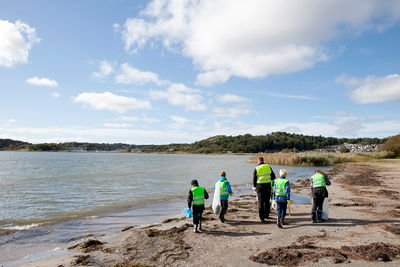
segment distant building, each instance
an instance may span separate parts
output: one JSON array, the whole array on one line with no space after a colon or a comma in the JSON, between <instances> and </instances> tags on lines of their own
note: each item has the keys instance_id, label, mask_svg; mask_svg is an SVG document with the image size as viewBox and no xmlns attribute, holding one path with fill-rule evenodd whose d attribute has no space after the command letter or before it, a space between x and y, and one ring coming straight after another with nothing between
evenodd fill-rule
<instances>
[{"instance_id":1,"label":"distant building","mask_svg":"<svg viewBox=\"0 0 400 267\"><path fill-rule=\"evenodd\" d=\"M316 151L323 152L339 152L340 147L344 147L343 146L349 149L351 153L352 152L372 152L377 150L380 146L379 144L364 145L360 144L353 144L346 143L339 145L335 145L325 149L316 149Z\"/></svg>"}]
</instances>

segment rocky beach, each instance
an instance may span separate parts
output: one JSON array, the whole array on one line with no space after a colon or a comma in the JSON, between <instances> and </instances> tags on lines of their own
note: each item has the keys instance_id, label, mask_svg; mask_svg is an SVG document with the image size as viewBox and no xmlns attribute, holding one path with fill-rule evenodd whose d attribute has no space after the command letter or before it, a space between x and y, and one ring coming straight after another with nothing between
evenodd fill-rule
<instances>
[{"instance_id":1,"label":"rocky beach","mask_svg":"<svg viewBox=\"0 0 400 267\"><path fill-rule=\"evenodd\" d=\"M292 204L286 220L288 224L281 229L276 226L274 210L266 223L261 223L258 218L257 207L255 195L242 195L230 200L226 223L221 223L208 206L204 214L203 231L198 234L194 233L190 218L171 218L157 224L142 228L131 226L121 229L121 234L115 239L104 241L101 237L91 236L85 241L70 247L64 255L40 261L26 263L24 266L197 266L255 266L270 265L293 266L311 266L345 264L369 266L400 266L400 160L386 160L374 162L337 165L329 171L332 184L329 188L329 220L323 223L311 224L310 219L310 205L304 204L300 205ZM306 179L292 186L292 193L309 195L309 185Z\"/></svg>"}]
</instances>

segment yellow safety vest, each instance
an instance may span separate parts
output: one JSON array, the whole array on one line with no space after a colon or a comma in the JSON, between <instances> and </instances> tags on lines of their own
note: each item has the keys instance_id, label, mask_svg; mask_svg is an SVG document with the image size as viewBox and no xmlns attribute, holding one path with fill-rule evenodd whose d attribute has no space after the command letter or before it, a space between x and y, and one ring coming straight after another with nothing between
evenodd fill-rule
<instances>
[{"instance_id":1,"label":"yellow safety vest","mask_svg":"<svg viewBox=\"0 0 400 267\"><path fill-rule=\"evenodd\" d=\"M289 181L286 179L279 178L274 181L275 196L286 196L285 189L286 183Z\"/></svg>"},{"instance_id":2,"label":"yellow safety vest","mask_svg":"<svg viewBox=\"0 0 400 267\"><path fill-rule=\"evenodd\" d=\"M220 189L220 193L221 197L223 195L229 195L229 193L227 189L226 184L228 181L226 180L222 182L220 180L219 183Z\"/></svg>"},{"instance_id":3,"label":"yellow safety vest","mask_svg":"<svg viewBox=\"0 0 400 267\"><path fill-rule=\"evenodd\" d=\"M191 188L191 190L193 194L193 205L204 205L205 201L205 192L204 194L205 189L202 187L193 187L195 188Z\"/></svg>"},{"instance_id":4,"label":"yellow safety vest","mask_svg":"<svg viewBox=\"0 0 400 267\"><path fill-rule=\"evenodd\" d=\"M266 183L270 183L271 181L271 171L272 173L270 166L267 164L261 164L256 167L257 177L257 183L259 184Z\"/></svg>"},{"instance_id":5,"label":"yellow safety vest","mask_svg":"<svg viewBox=\"0 0 400 267\"><path fill-rule=\"evenodd\" d=\"M315 174L311 177L312 181L312 186L313 188L320 187L326 187L326 183L324 175L320 174L321 173L317 173Z\"/></svg>"}]
</instances>

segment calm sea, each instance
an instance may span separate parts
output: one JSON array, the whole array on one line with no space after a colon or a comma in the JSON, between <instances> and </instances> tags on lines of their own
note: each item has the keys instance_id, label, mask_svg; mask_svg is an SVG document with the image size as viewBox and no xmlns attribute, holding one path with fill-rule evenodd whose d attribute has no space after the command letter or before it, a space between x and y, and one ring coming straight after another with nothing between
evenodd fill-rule
<instances>
[{"instance_id":1,"label":"calm sea","mask_svg":"<svg viewBox=\"0 0 400 267\"><path fill-rule=\"evenodd\" d=\"M89 233L108 233L117 232L125 225L153 223L172 216L182 216L179 211L186 207L186 198L191 179L197 179L209 192L218 179L220 170L224 170L235 191L240 194L251 194L252 175L255 164L246 163L250 156L244 155L193 155L169 154L100 153L23 152L0 152L0 263L21 264L20 259L30 260L42 257L43 252L62 250L69 242L75 242L83 235ZM289 180L294 181L301 178L311 177L314 167L285 167L288 171ZM282 166L271 166L277 174Z\"/></svg>"}]
</instances>

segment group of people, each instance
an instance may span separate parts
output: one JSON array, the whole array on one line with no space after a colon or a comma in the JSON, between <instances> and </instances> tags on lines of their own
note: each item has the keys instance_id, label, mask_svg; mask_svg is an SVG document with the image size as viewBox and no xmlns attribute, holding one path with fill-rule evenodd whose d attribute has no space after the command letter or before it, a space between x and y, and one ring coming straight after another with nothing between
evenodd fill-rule
<instances>
[{"instance_id":1,"label":"group of people","mask_svg":"<svg viewBox=\"0 0 400 267\"><path fill-rule=\"evenodd\" d=\"M253 189L257 194L258 207L259 217L262 223L269 218L271 203L270 201L272 197L276 202L277 220L277 226L280 228L287 224L285 221L287 206L291 204L290 197L290 184L287 178L287 172L284 168L279 171L278 179L271 167L265 163L263 157L258 157L258 164L255 168L253 175ZM327 185L328 187L331 183L327 175L321 169L316 169L314 174L310 180L310 185L313 201L311 213L311 222L316 223L322 221L322 215L324 199L328 197ZM192 180L187 201L188 203L188 208L192 210L194 228L194 232L197 233L202 229L202 214L205 208L205 201L209 196L205 188L199 186L198 180ZM222 223L226 222L224 216L228 208L228 202L229 196L232 196L233 192L230 184L226 177L226 172L221 170L219 181L215 184L214 189L219 186L220 194L220 199L221 209L219 213L219 218Z\"/></svg>"}]
</instances>

